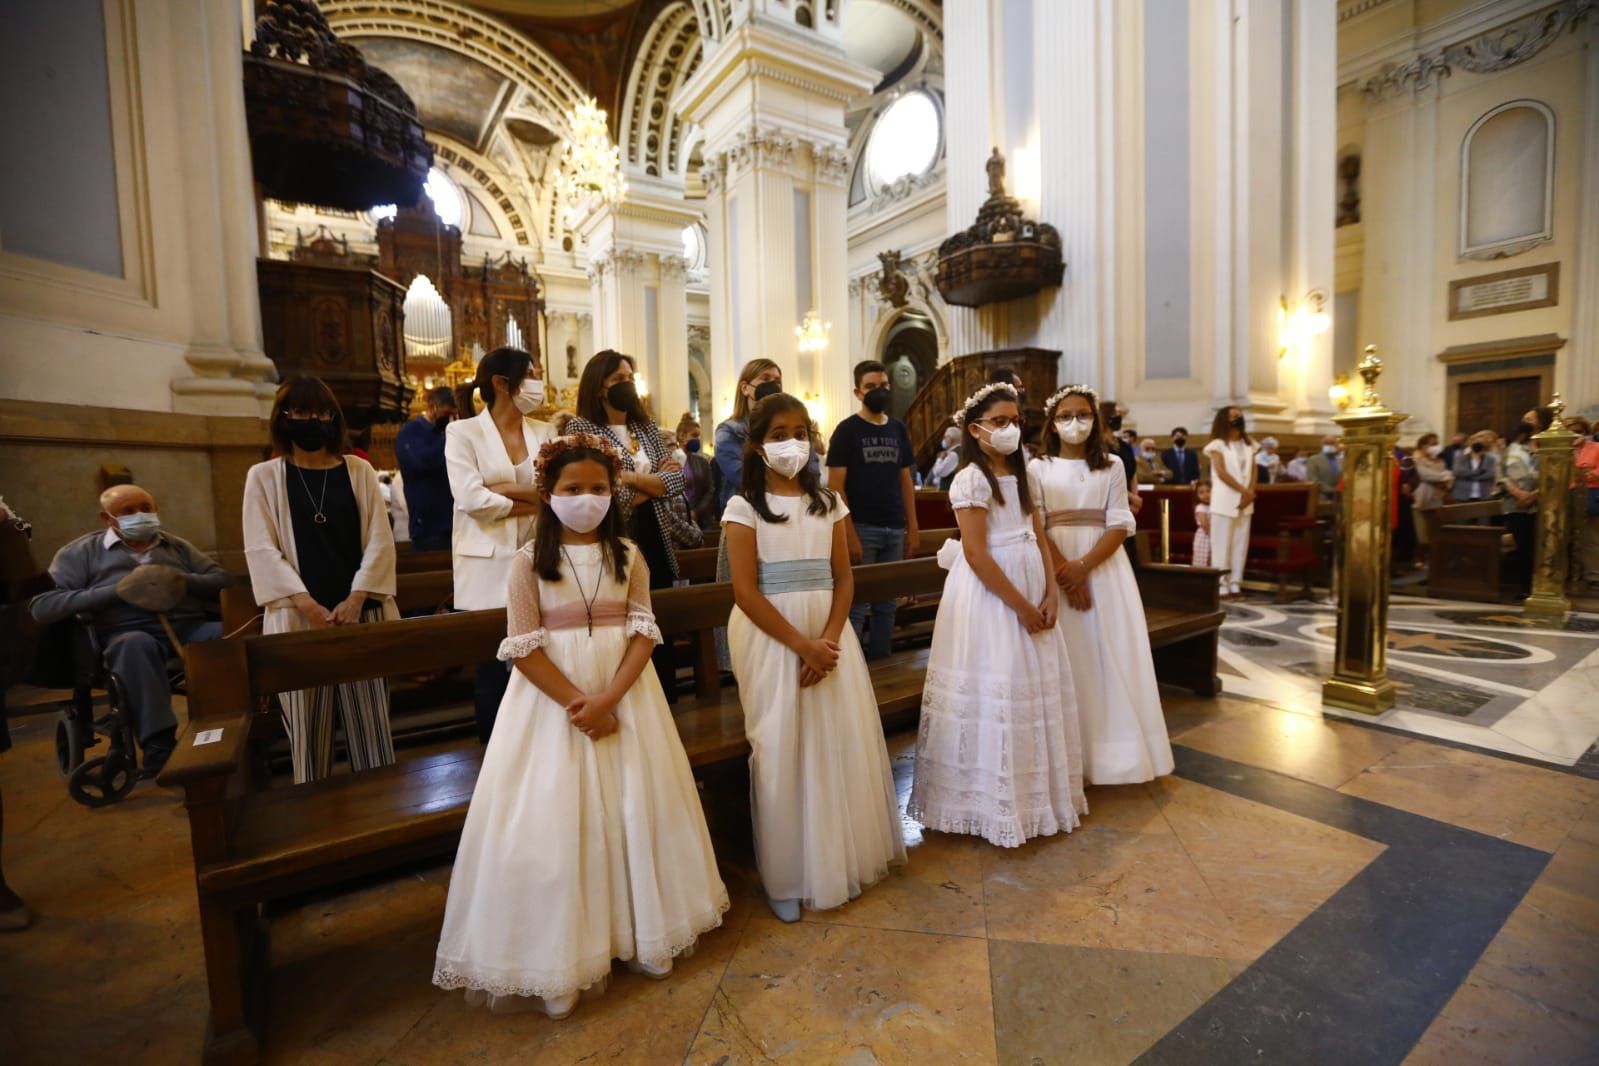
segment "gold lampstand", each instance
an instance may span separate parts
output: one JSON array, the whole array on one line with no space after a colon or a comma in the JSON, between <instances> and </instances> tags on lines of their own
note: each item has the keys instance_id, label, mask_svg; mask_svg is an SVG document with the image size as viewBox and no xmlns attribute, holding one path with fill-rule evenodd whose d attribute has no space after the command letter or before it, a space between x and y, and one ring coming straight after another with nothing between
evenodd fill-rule
<instances>
[{"instance_id":1,"label":"gold lampstand","mask_svg":"<svg viewBox=\"0 0 1599 1066\"><path fill-rule=\"evenodd\" d=\"M1400 425L1408 416L1385 409L1375 386L1383 367L1374 346L1367 346L1358 370L1364 383L1358 405L1332 420L1341 427L1346 448L1341 499L1342 563L1336 581L1338 612L1334 675L1323 684L1323 703L1377 715L1395 704L1395 689L1386 672L1394 450Z\"/></svg>"},{"instance_id":2,"label":"gold lampstand","mask_svg":"<svg viewBox=\"0 0 1599 1066\"><path fill-rule=\"evenodd\" d=\"M1549 404L1554 414L1550 428L1532 437L1538 446L1539 476L1538 490L1539 506L1535 561L1531 594L1523 604L1524 614L1530 618L1559 623L1564 621L1572 605L1565 595L1570 559L1568 542L1574 525L1572 519L1573 495L1570 491L1576 434L1565 428L1562 417L1565 405L1557 391Z\"/></svg>"}]
</instances>

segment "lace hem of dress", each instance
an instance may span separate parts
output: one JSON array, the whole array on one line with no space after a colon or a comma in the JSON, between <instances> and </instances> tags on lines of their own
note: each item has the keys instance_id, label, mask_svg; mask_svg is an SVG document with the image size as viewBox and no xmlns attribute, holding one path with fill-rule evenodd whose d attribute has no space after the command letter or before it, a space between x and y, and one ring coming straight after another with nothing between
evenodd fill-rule
<instances>
[{"instance_id":1,"label":"lace hem of dress","mask_svg":"<svg viewBox=\"0 0 1599 1066\"><path fill-rule=\"evenodd\" d=\"M942 790L932 788L933 797L913 797L907 806L906 815L915 820L928 830L963 835L979 836L996 846L1014 848L1033 838L1071 832L1081 824L1079 813L1075 809L1069 818L1050 809L1036 810L1022 817L976 811L937 796Z\"/></svg>"},{"instance_id":2,"label":"lace hem of dress","mask_svg":"<svg viewBox=\"0 0 1599 1066\"><path fill-rule=\"evenodd\" d=\"M607 957L602 960L586 959L571 967L558 971L525 970L512 972L479 970L462 963L436 961L433 983L443 990L466 989L481 991L493 996L556 998L579 992L602 980L610 973L611 959ZM653 965L675 958L694 946L702 935L720 926L731 901L725 891L712 909L659 941L660 946L647 955L639 951L640 961Z\"/></svg>"},{"instance_id":3,"label":"lace hem of dress","mask_svg":"<svg viewBox=\"0 0 1599 1066\"><path fill-rule=\"evenodd\" d=\"M626 629L628 636L641 635L648 637L657 645L664 644L664 639L653 615L631 611L627 616Z\"/></svg>"},{"instance_id":4,"label":"lace hem of dress","mask_svg":"<svg viewBox=\"0 0 1599 1066\"><path fill-rule=\"evenodd\" d=\"M498 660L510 662L527 656L533 651L546 647L549 643L549 629L540 628L527 633L503 639L496 654Z\"/></svg>"}]
</instances>

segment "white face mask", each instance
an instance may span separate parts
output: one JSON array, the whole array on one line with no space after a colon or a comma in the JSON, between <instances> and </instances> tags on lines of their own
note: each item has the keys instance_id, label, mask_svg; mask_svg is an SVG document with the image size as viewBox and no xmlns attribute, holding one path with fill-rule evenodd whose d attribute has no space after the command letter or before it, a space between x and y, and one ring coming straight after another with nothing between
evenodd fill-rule
<instances>
[{"instance_id":1,"label":"white face mask","mask_svg":"<svg viewBox=\"0 0 1599 1066\"><path fill-rule=\"evenodd\" d=\"M810 446L807 441L795 439L769 442L763 445L762 452L769 468L783 477L788 478L796 476L809 459Z\"/></svg>"},{"instance_id":2,"label":"white face mask","mask_svg":"<svg viewBox=\"0 0 1599 1066\"><path fill-rule=\"evenodd\" d=\"M542 381L530 377L523 380L517 393L512 396L513 403L522 415L528 415L544 404L545 396L545 387Z\"/></svg>"},{"instance_id":3,"label":"white face mask","mask_svg":"<svg viewBox=\"0 0 1599 1066\"><path fill-rule=\"evenodd\" d=\"M1087 439L1091 432L1092 421L1085 422L1074 419L1062 418L1055 422L1057 432L1063 441L1074 445L1082 443Z\"/></svg>"},{"instance_id":4,"label":"white face mask","mask_svg":"<svg viewBox=\"0 0 1599 1066\"><path fill-rule=\"evenodd\" d=\"M679 466L687 466L687 453L681 448L676 448L672 453L672 457Z\"/></svg>"},{"instance_id":5,"label":"white face mask","mask_svg":"<svg viewBox=\"0 0 1599 1066\"><path fill-rule=\"evenodd\" d=\"M567 529L580 534L586 534L597 529L611 508L611 495L584 494L580 495L555 495L550 497L549 504L555 515Z\"/></svg>"},{"instance_id":6,"label":"white face mask","mask_svg":"<svg viewBox=\"0 0 1599 1066\"><path fill-rule=\"evenodd\" d=\"M1015 425L1011 425L1001 429L988 429L987 445L996 452L1002 455L1008 455L1014 453L1021 444L1021 428Z\"/></svg>"},{"instance_id":7,"label":"white face mask","mask_svg":"<svg viewBox=\"0 0 1599 1066\"><path fill-rule=\"evenodd\" d=\"M1443 450L1441 445L1434 444L1426 448L1426 454L1431 457L1438 457Z\"/></svg>"}]
</instances>

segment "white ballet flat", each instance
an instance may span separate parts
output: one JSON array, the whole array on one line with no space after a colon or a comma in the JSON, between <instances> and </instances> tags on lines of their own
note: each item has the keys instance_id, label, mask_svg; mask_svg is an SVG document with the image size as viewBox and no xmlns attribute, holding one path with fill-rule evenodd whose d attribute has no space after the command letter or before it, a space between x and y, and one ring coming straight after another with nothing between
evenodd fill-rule
<instances>
[{"instance_id":1,"label":"white ballet flat","mask_svg":"<svg viewBox=\"0 0 1599 1066\"><path fill-rule=\"evenodd\" d=\"M768 897L769 906L775 916L785 923L793 923L799 921L801 916L801 905L799 900L791 899L780 900Z\"/></svg>"}]
</instances>

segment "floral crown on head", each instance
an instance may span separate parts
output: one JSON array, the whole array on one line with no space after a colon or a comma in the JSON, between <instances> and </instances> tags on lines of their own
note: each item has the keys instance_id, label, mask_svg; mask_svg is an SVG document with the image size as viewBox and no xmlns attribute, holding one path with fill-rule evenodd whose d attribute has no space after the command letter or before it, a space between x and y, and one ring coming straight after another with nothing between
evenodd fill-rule
<instances>
[{"instance_id":1,"label":"floral crown on head","mask_svg":"<svg viewBox=\"0 0 1599 1066\"><path fill-rule=\"evenodd\" d=\"M550 440L539 448L535 469L535 489L542 493L551 493L554 486L547 483L546 471L560 455L577 448L591 449L604 456L610 471L611 481L615 481L622 471L622 463L613 446L600 436L584 433L574 433Z\"/></svg>"},{"instance_id":2,"label":"floral crown on head","mask_svg":"<svg viewBox=\"0 0 1599 1066\"><path fill-rule=\"evenodd\" d=\"M964 425L970 412L991 395L997 392L1005 393L1013 401L1018 400L1018 393L1014 386L1005 382L993 382L977 390L965 401L960 410L951 417L956 425Z\"/></svg>"},{"instance_id":3,"label":"floral crown on head","mask_svg":"<svg viewBox=\"0 0 1599 1066\"><path fill-rule=\"evenodd\" d=\"M1095 390L1085 384L1070 384L1059 389L1047 399L1045 407L1046 418L1052 418L1059 403L1068 396L1077 395L1085 397L1090 403L1096 418L1099 414L1101 402Z\"/></svg>"}]
</instances>

